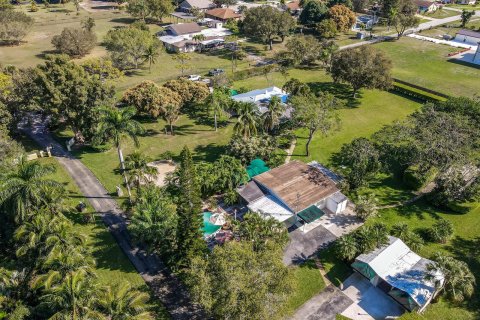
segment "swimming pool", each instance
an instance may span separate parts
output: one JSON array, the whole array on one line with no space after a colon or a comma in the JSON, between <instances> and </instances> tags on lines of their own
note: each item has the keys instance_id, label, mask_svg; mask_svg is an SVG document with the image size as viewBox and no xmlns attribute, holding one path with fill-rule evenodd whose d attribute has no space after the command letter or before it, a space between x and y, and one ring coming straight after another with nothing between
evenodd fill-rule
<instances>
[{"instance_id":1,"label":"swimming pool","mask_svg":"<svg viewBox=\"0 0 480 320\"><path fill-rule=\"evenodd\" d=\"M212 224L209 220L212 215L212 213L210 212L203 212L203 228L200 230L202 230L205 237L206 237L212 234L221 228L221 226L219 226Z\"/></svg>"}]
</instances>

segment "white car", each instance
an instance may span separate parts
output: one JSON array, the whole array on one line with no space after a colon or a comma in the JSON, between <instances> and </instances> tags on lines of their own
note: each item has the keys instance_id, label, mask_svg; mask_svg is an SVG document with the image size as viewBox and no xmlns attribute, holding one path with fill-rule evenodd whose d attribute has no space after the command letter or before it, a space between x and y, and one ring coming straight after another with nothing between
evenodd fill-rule
<instances>
[{"instance_id":1,"label":"white car","mask_svg":"<svg viewBox=\"0 0 480 320\"><path fill-rule=\"evenodd\" d=\"M201 77L200 75L189 75L187 78L188 80L193 81L198 81L202 78Z\"/></svg>"}]
</instances>

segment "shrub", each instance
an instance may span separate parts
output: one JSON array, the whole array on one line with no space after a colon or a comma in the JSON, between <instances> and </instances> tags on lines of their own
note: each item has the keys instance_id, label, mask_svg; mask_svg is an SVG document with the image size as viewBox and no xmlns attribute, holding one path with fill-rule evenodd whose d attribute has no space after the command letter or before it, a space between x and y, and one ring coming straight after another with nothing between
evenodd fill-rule
<instances>
[{"instance_id":1,"label":"shrub","mask_svg":"<svg viewBox=\"0 0 480 320\"><path fill-rule=\"evenodd\" d=\"M0 42L3 42L7 44L19 44L21 40L25 37L33 26L34 19L22 12L10 10L4 10L0 12Z\"/></svg>"},{"instance_id":2,"label":"shrub","mask_svg":"<svg viewBox=\"0 0 480 320\"><path fill-rule=\"evenodd\" d=\"M419 169L419 166L413 165L406 169L403 176L403 180L405 184L413 190L417 190L421 189L434 180L438 172L438 170L434 167L432 167L425 172Z\"/></svg>"},{"instance_id":3,"label":"shrub","mask_svg":"<svg viewBox=\"0 0 480 320\"><path fill-rule=\"evenodd\" d=\"M52 43L56 49L60 52L68 55L72 57L81 57L87 54L95 47L97 40L96 36L93 32L82 29L74 28L65 28L60 35L53 36Z\"/></svg>"},{"instance_id":4,"label":"shrub","mask_svg":"<svg viewBox=\"0 0 480 320\"><path fill-rule=\"evenodd\" d=\"M453 233L454 232L452 223L450 221L443 219L441 219L435 223L429 231L430 236L433 241L442 243L446 243L448 239L452 237Z\"/></svg>"}]
</instances>

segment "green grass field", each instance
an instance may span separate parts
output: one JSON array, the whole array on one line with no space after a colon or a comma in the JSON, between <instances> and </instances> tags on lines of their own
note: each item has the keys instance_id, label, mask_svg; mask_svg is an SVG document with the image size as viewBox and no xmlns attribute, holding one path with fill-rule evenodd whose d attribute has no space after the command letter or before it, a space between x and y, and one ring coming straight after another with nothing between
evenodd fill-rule
<instances>
[{"instance_id":1,"label":"green grass field","mask_svg":"<svg viewBox=\"0 0 480 320\"><path fill-rule=\"evenodd\" d=\"M460 12L449 10L439 9L434 12L430 13L428 13L422 14L425 16L431 18L437 19L441 19L449 17L456 16L460 15Z\"/></svg>"},{"instance_id":2,"label":"green grass field","mask_svg":"<svg viewBox=\"0 0 480 320\"><path fill-rule=\"evenodd\" d=\"M399 79L421 86L447 94L451 95L472 97L480 91L480 69L474 66L459 64L454 60L447 57L448 53L458 51L459 49L444 45L440 45L429 42L405 37L398 41L386 42L373 45L384 52L393 61L393 76Z\"/></svg>"}]
</instances>

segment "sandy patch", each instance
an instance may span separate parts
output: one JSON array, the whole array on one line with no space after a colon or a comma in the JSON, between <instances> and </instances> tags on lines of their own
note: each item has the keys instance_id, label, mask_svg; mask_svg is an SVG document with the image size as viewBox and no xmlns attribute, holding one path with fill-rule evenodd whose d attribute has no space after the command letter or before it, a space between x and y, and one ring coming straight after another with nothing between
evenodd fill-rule
<instances>
[{"instance_id":1,"label":"sandy patch","mask_svg":"<svg viewBox=\"0 0 480 320\"><path fill-rule=\"evenodd\" d=\"M165 184L165 179L168 173L170 173L174 171L176 167L176 166L173 162L162 160L158 160L160 161L155 161L148 164L148 166L154 167L157 168L158 174L155 176L150 177L151 181L156 185L162 188Z\"/></svg>"}]
</instances>

